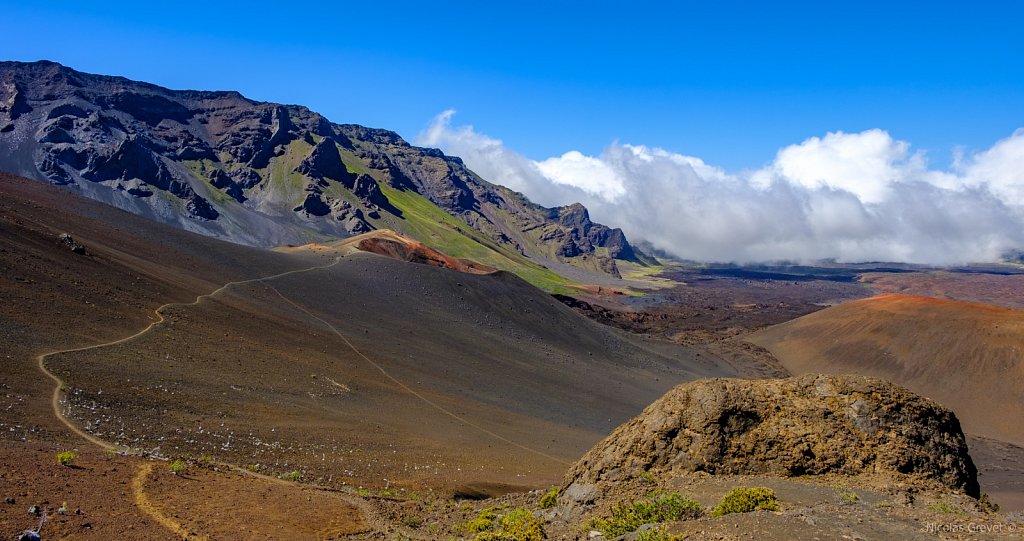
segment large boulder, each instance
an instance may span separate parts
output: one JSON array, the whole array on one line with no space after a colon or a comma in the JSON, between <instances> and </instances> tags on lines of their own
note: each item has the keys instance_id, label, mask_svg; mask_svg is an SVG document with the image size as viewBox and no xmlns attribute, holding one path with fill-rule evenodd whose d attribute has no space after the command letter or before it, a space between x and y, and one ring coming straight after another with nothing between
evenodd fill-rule
<instances>
[{"instance_id":1,"label":"large boulder","mask_svg":"<svg viewBox=\"0 0 1024 541\"><path fill-rule=\"evenodd\" d=\"M927 479L978 498L977 469L968 453L965 437L954 413L928 399L880 379L857 376L812 375L772 380L708 379L677 386L630 421L618 427L571 468L566 479L567 493L589 493L642 474L664 479L700 472L715 474L761 474L785 476L832 474L846 475L880 474L909 479Z\"/></svg>"}]
</instances>

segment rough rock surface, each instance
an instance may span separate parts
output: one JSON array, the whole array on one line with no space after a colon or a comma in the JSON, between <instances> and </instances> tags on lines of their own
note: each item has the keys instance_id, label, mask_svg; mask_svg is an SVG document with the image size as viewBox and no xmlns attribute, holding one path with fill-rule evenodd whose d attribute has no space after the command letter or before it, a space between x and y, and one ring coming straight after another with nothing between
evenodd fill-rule
<instances>
[{"instance_id":1,"label":"rough rock surface","mask_svg":"<svg viewBox=\"0 0 1024 541\"><path fill-rule=\"evenodd\" d=\"M617 428L571 468L567 475L565 495L586 496L576 504L597 498L601 488L642 474L664 479L700 472L715 474L765 474L783 476L837 474L854 476L860 474L904 475L907 479L928 479L975 497L980 494L976 468L968 452L965 437L953 412L929 400L883 380L858 376L811 375L771 380L708 379L680 385L644 410L642 414Z\"/></svg>"}]
</instances>

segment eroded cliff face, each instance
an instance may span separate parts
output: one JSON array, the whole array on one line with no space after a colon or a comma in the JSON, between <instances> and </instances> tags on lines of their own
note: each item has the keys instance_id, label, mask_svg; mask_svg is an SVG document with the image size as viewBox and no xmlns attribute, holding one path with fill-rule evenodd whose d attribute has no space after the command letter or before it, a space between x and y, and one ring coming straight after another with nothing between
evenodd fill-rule
<instances>
[{"instance_id":1,"label":"eroded cliff face","mask_svg":"<svg viewBox=\"0 0 1024 541\"><path fill-rule=\"evenodd\" d=\"M617 275L616 259L640 261L621 231L593 223L580 204L550 210L531 203L524 196L481 179L456 158L436 150L411 146L394 132L353 125L335 124L305 107L252 101L236 92L175 91L118 77L85 74L51 62L24 63L4 62L0 64L0 169L74 188L92 197L183 228L247 244L267 246L361 233L385 226L401 230L403 223L422 217L410 207L424 199L455 219L452 229L459 234L462 223L498 246L541 262L556 261ZM410 224L404 233L425 236Z\"/></svg>"}]
</instances>

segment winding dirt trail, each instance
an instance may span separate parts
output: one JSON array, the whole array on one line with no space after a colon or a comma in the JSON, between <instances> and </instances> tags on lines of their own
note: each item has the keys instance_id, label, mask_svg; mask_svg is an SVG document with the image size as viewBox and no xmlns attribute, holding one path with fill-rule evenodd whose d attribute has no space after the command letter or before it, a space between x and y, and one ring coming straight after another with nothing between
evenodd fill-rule
<instances>
[{"instance_id":1,"label":"winding dirt trail","mask_svg":"<svg viewBox=\"0 0 1024 541\"><path fill-rule=\"evenodd\" d=\"M195 306L205 299L211 298L233 286L272 280L296 274L329 268L341 262L341 256L329 264L288 271L274 275L244 280L228 282L211 292L197 296L195 300L188 303L182 302L166 303L155 309L157 319L138 332L120 339L87 346L49 351L37 356L36 359L39 370L54 382L55 386L51 399L51 406L54 414L61 423L75 435L105 450L119 450L116 445L98 438L81 429L66 416L60 405L61 394L65 386L65 382L46 367L46 359L55 355L99 349L128 342L144 335L166 320L162 312L171 307ZM149 499L145 493L144 486L146 477L152 472L154 465L150 463L142 463L132 480L131 487L136 506L144 513L175 535L184 538L206 539L204 537L189 536L187 530L178 522L162 513ZM381 520L378 514L360 497L337 491L350 504L363 514L365 522L375 530L384 533L392 531L392 527ZM227 468L238 473L276 483L290 485L294 484L287 481L249 471L231 464L217 462L216 465Z\"/></svg>"},{"instance_id":2,"label":"winding dirt trail","mask_svg":"<svg viewBox=\"0 0 1024 541\"><path fill-rule=\"evenodd\" d=\"M66 384L59 376L49 370L46 365L47 358L63 354L93 350L125 343L143 336L166 320L163 313L167 308L194 306L234 286L255 283L261 283L290 305L331 330L337 336L356 354L379 371L386 379L431 407L473 429L507 444L564 465L569 465L566 461L513 441L452 412L421 394L398 379L356 347L351 341L332 324L285 296L267 282L292 275L330 268L340 263L344 254L328 264L293 270L269 276L229 282L208 293L197 296L195 301L167 303L156 308L155 313L158 318L136 333L116 340L86 346L49 351L38 355L36 359L39 370L54 382L55 386L51 399L52 412L68 430L83 439L105 450L126 450L90 434L73 423L61 408L61 396ZM387 520L364 498L347 491L309 484L305 486L339 495L362 514L364 522L374 531L386 535L398 533L409 539L430 539L404 526L395 524ZM153 472L154 464L146 463L140 465L130 485L136 505L141 511L177 536L186 538L205 539L201 536L189 535L187 529L178 522L164 514L154 505L145 493L145 480ZM227 463L215 462L214 464L242 475L281 485L295 486L295 483L255 472Z\"/></svg>"},{"instance_id":3,"label":"winding dirt trail","mask_svg":"<svg viewBox=\"0 0 1024 541\"><path fill-rule=\"evenodd\" d=\"M69 353L86 351L108 347L131 341L144 335L158 325L166 321L162 311L171 307L195 306L204 299L211 298L232 286L259 282L281 278L290 275L328 268L338 264L342 259L338 257L330 264L289 271L269 276L245 280L228 282L211 292L197 296L194 301L187 303L182 302L166 303L155 309L157 320L153 321L143 329L127 337L107 342L87 346L49 351L36 357L37 364L40 370L55 383L55 388L52 396L51 403L55 416L71 431L83 439L104 449L116 449L115 445L101 440L79 428L66 417L60 407L60 395L66 383L46 367L45 362L48 357Z\"/></svg>"},{"instance_id":4,"label":"winding dirt trail","mask_svg":"<svg viewBox=\"0 0 1024 541\"><path fill-rule=\"evenodd\" d=\"M152 503L145 493L144 488L146 478L152 473L155 465L151 462L147 462L140 465L132 479L131 486L135 504L141 511L168 530L183 539L206 540L207 536L192 535L180 524L164 514Z\"/></svg>"}]
</instances>

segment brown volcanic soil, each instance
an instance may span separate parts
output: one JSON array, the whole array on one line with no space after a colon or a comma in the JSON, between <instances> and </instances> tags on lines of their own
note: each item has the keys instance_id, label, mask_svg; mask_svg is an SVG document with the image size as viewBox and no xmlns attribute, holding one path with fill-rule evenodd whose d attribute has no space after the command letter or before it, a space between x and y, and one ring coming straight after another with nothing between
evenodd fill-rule
<instances>
[{"instance_id":1,"label":"brown volcanic soil","mask_svg":"<svg viewBox=\"0 0 1024 541\"><path fill-rule=\"evenodd\" d=\"M128 343L56 357L50 364L68 381L72 415L92 433L169 456L206 454L276 476L295 471L320 484L415 488L426 485L449 493L471 486L536 487L554 482L571 462L611 429L676 383L709 374L732 372L671 344L629 336L588 321L510 274L470 275L401 262L371 254L354 253L330 267L230 289L212 301L165 311L169 322ZM119 386L110 385L127 367L132 379Z\"/></svg>"},{"instance_id":2,"label":"brown volcanic soil","mask_svg":"<svg viewBox=\"0 0 1024 541\"><path fill-rule=\"evenodd\" d=\"M1024 274L977 272L930 271L928 272L896 273L866 273L860 277L860 281L878 293L895 293L919 295L949 299L978 302L1024 310ZM1014 272L1020 272L1018 268L1014 267Z\"/></svg>"},{"instance_id":3,"label":"brown volcanic soil","mask_svg":"<svg viewBox=\"0 0 1024 541\"><path fill-rule=\"evenodd\" d=\"M981 453L990 460L978 460L981 471L991 471L990 479L998 486L1019 486L1023 468L1019 462L1008 469L1005 459L1015 460L1024 441L1024 348L1024 312L990 305L904 295L886 294L833 307L752 335L746 339L769 350L794 374L814 372L859 374L879 377L895 382L953 409L961 420L966 433L996 440L992 445L977 443L990 448ZM1011 498L1015 505L1024 507L1024 498L1019 493ZM982 475L983 490L989 491L986 478ZM998 441L1014 444L1006 447Z\"/></svg>"},{"instance_id":4,"label":"brown volcanic soil","mask_svg":"<svg viewBox=\"0 0 1024 541\"><path fill-rule=\"evenodd\" d=\"M5 537L36 525L37 520L26 512L31 504L49 508L51 518L43 531L45 538L73 535L77 538L181 539L154 516L169 520L169 525L180 527L181 519L148 513L139 506L132 484L138 470L151 464L138 458L109 455L71 433L55 416L50 403L54 383L39 370L34 357L47 351L104 342L135 333L153 319L153 309L167 301L189 301L227 281L304 267L319 261L304 255L284 255L232 245L169 228L34 181L0 174L0 342L3 346L0 379L0 498L12 498L16 503L0 505L0 529ZM72 448L78 455L74 469L56 466L54 452ZM86 248L86 254L77 254L59 242L58 235L66 232ZM82 514L60 516L55 511L65 500L70 510L80 509ZM253 499L240 497L233 501L240 506L252 506ZM346 516L345 509L334 507L340 516Z\"/></svg>"},{"instance_id":5,"label":"brown volcanic soil","mask_svg":"<svg viewBox=\"0 0 1024 541\"><path fill-rule=\"evenodd\" d=\"M165 320L137 338L114 346L49 356L45 365L67 379L62 409L98 437L162 456L211 456L269 474L299 472L303 480L334 486L413 487L486 494L551 483L588 447L678 382L708 375L732 375L735 371L666 342L628 336L589 321L513 276L463 274L363 253L343 257L336 265L273 280L236 285L193 305L172 305L160 310ZM91 527L82 527L82 518L62 519L86 538L138 538L157 539L241 524L246 510L309 497L299 486L252 478L238 485L235 473L202 471L191 476L196 485L163 475L167 465L131 457L110 457L73 434L55 417L50 402L54 384L37 368L35 356L49 351L106 343L132 335L158 320L153 310L167 302L190 303L228 282L332 264L334 249L271 252L228 244L159 225L44 184L4 175L0 179L0 341L3 345L0 433L0 497L15 497L16 504L0 506L0 531L17 532L33 525L28 504L80 506ZM360 501L342 493L338 501L318 492L327 509L341 519L337 530L382 529ZM254 535L278 538L310 531L283 519ZM56 468L54 451L75 448L83 470ZM57 239L68 232L88 253L76 254ZM223 514L223 524L202 514L207 508ZM220 503L198 507L191 498Z\"/></svg>"},{"instance_id":6,"label":"brown volcanic soil","mask_svg":"<svg viewBox=\"0 0 1024 541\"><path fill-rule=\"evenodd\" d=\"M727 267L720 269L677 269L661 275L676 281L678 285L638 298L626 297L606 288L575 296L556 295L562 302L598 322L635 333L664 337L678 344L700 350L704 354L728 364L745 377L758 378L785 377L789 374L767 350L742 340L742 335L793 319L845 300L861 298L870 293L866 287L853 281L854 271L848 271L839 279L827 279L810 276L791 275L764 271L744 274L742 268Z\"/></svg>"}]
</instances>

